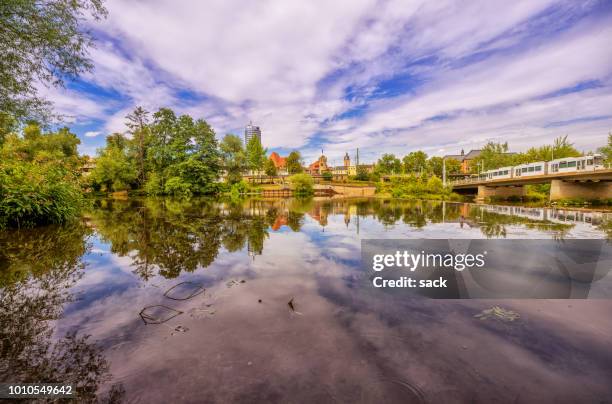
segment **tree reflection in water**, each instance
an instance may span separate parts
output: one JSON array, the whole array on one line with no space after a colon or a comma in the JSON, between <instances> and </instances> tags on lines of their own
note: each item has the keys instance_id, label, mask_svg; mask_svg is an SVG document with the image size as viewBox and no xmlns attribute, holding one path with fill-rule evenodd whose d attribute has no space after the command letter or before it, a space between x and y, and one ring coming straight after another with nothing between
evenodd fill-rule
<instances>
[{"instance_id":1,"label":"tree reflection in water","mask_svg":"<svg viewBox=\"0 0 612 404\"><path fill-rule=\"evenodd\" d=\"M83 273L82 257L88 249L88 236L91 231L82 223L63 227L51 226L43 229L0 232L0 381L15 383L68 383L73 385L81 402L119 402L124 394L121 386L112 386L107 394L100 398L98 391L102 384L110 380L109 366L100 348L86 336L78 336L76 332L70 332L60 338L55 338L53 322L61 317L66 304L74 299L69 289L79 280Z\"/></svg>"},{"instance_id":2,"label":"tree reflection in water","mask_svg":"<svg viewBox=\"0 0 612 404\"><path fill-rule=\"evenodd\" d=\"M180 200L148 198L126 200L99 200L88 215L91 225L105 242L110 243L112 252L121 256L130 256L135 274L145 280L158 275L168 278L177 278L183 271L192 272L199 268L207 268L216 258L221 247L232 253L245 248L253 256L261 254L270 231L278 231L283 225L295 232L300 231L307 215L324 227L328 225L328 215L344 215L346 226L352 219L372 217L387 227L402 223L414 228L423 228L434 223L457 223L463 228L478 228L486 238L507 237L507 225L520 225L533 230L547 231L555 238L563 238L573 228L573 224L562 224L487 211L484 206L436 201L406 201L394 199L295 199L265 200L253 199L224 201L205 199Z\"/></svg>"}]
</instances>

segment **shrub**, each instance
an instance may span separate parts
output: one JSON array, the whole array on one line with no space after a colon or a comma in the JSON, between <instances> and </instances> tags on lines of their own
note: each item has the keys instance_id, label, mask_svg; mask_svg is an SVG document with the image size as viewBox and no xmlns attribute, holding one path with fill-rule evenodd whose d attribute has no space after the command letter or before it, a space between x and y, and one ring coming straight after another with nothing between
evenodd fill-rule
<instances>
[{"instance_id":1,"label":"shrub","mask_svg":"<svg viewBox=\"0 0 612 404\"><path fill-rule=\"evenodd\" d=\"M331 181L333 178L333 174L331 173L332 172L326 171L322 174L322 178L326 181Z\"/></svg>"},{"instance_id":2,"label":"shrub","mask_svg":"<svg viewBox=\"0 0 612 404\"><path fill-rule=\"evenodd\" d=\"M162 184L160 176L156 173L151 173L145 184L145 192L149 195L155 196L163 194Z\"/></svg>"},{"instance_id":3,"label":"shrub","mask_svg":"<svg viewBox=\"0 0 612 404\"><path fill-rule=\"evenodd\" d=\"M310 175L301 173L302 174L295 174L289 177L289 181L293 190L296 195L300 196L304 196L313 194L314 189L313 184L314 186L314 180Z\"/></svg>"},{"instance_id":4,"label":"shrub","mask_svg":"<svg viewBox=\"0 0 612 404\"><path fill-rule=\"evenodd\" d=\"M0 165L0 228L11 227L31 227L39 225L64 223L78 217L84 204L84 199L78 182L68 174L64 167L53 165L19 161L13 161Z\"/></svg>"},{"instance_id":5,"label":"shrub","mask_svg":"<svg viewBox=\"0 0 612 404\"><path fill-rule=\"evenodd\" d=\"M164 193L167 195L182 197L188 197L192 195L190 184L184 181L179 177L172 177L168 179L164 187Z\"/></svg>"}]
</instances>

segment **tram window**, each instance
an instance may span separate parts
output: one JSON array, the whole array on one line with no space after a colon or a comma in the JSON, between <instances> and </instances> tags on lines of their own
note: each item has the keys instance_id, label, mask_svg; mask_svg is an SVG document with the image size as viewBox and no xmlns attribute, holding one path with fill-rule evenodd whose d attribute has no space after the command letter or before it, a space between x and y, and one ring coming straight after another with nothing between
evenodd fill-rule
<instances>
[{"instance_id":1,"label":"tram window","mask_svg":"<svg viewBox=\"0 0 612 404\"><path fill-rule=\"evenodd\" d=\"M587 161L587 165L593 165L593 160L592 159L588 159Z\"/></svg>"},{"instance_id":2,"label":"tram window","mask_svg":"<svg viewBox=\"0 0 612 404\"><path fill-rule=\"evenodd\" d=\"M542 166L536 166L535 169L535 171L541 171L542 170Z\"/></svg>"},{"instance_id":3,"label":"tram window","mask_svg":"<svg viewBox=\"0 0 612 404\"><path fill-rule=\"evenodd\" d=\"M504 175L508 175L509 174L509 170L505 170L504 173Z\"/></svg>"},{"instance_id":4,"label":"tram window","mask_svg":"<svg viewBox=\"0 0 612 404\"><path fill-rule=\"evenodd\" d=\"M568 163L564 161L559 163L559 168L566 168L568 165Z\"/></svg>"},{"instance_id":5,"label":"tram window","mask_svg":"<svg viewBox=\"0 0 612 404\"><path fill-rule=\"evenodd\" d=\"M523 167L522 170L522 172L527 172L527 167Z\"/></svg>"},{"instance_id":6,"label":"tram window","mask_svg":"<svg viewBox=\"0 0 612 404\"><path fill-rule=\"evenodd\" d=\"M536 167L530 166L528 169L529 172L534 172L535 168Z\"/></svg>"},{"instance_id":7,"label":"tram window","mask_svg":"<svg viewBox=\"0 0 612 404\"><path fill-rule=\"evenodd\" d=\"M572 161L567 163L567 167L576 167L576 161Z\"/></svg>"}]
</instances>

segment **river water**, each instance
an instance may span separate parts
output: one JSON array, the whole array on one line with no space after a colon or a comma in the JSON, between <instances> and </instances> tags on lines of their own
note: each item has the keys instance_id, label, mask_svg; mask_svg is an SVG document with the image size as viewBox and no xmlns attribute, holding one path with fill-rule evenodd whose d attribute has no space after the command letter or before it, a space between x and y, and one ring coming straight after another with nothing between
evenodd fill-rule
<instances>
[{"instance_id":1,"label":"river water","mask_svg":"<svg viewBox=\"0 0 612 404\"><path fill-rule=\"evenodd\" d=\"M483 402L609 402L612 395L612 300L440 300L354 287L360 275L360 240L370 238L501 238L534 239L611 238L612 215L600 212L434 202L369 199L261 200L235 201L138 199L130 200L97 200L79 224L0 233L0 382L69 382L76 386L82 399L149 403L198 402ZM493 306L519 315L514 321L474 317Z\"/></svg>"}]
</instances>

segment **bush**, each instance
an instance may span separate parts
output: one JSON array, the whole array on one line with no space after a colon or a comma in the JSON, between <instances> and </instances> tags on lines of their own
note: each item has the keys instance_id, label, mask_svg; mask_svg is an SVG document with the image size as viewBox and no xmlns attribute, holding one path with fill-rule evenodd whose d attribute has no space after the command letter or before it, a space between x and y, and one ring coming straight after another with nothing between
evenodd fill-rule
<instances>
[{"instance_id":1,"label":"bush","mask_svg":"<svg viewBox=\"0 0 612 404\"><path fill-rule=\"evenodd\" d=\"M171 177L166 183L164 187L164 193L167 195L182 197L190 197L192 194L190 184L184 181L179 177Z\"/></svg>"},{"instance_id":2,"label":"bush","mask_svg":"<svg viewBox=\"0 0 612 404\"><path fill-rule=\"evenodd\" d=\"M145 187L144 187L146 194L153 196L162 195L163 193L162 184L160 176L156 173L151 173L145 184Z\"/></svg>"},{"instance_id":3,"label":"bush","mask_svg":"<svg viewBox=\"0 0 612 404\"><path fill-rule=\"evenodd\" d=\"M333 178L333 174L331 173L332 172L326 171L322 174L322 178L326 181L331 181Z\"/></svg>"},{"instance_id":4,"label":"bush","mask_svg":"<svg viewBox=\"0 0 612 404\"><path fill-rule=\"evenodd\" d=\"M300 196L304 196L313 194L314 190L314 180L310 175L301 173L302 174L295 174L289 177L289 181L293 190L296 195Z\"/></svg>"},{"instance_id":5,"label":"bush","mask_svg":"<svg viewBox=\"0 0 612 404\"><path fill-rule=\"evenodd\" d=\"M78 182L69 175L63 167L46 164L42 165L36 163L19 161L14 161L0 165L0 228L11 227L31 227L39 225L64 223L78 217L84 204L84 199Z\"/></svg>"}]
</instances>

